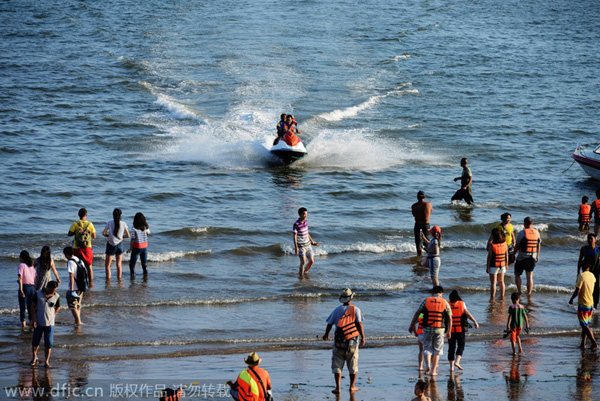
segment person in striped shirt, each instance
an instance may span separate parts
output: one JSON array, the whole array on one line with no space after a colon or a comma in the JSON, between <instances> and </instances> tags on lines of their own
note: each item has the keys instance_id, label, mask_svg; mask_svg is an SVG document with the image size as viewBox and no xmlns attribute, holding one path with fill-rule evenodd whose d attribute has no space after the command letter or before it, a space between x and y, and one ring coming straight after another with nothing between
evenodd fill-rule
<instances>
[{"instance_id":1,"label":"person in striped shirt","mask_svg":"<svg viewBox=\"0 0 600 401\"><path fill-rule=\"evenodd\" d=\"M295 250L295 254L300 257L299 276L301 277L310 270L314 262L312 247L312 245L319 246L319 244L313 240L308 231L307 216L308 212L306 208L303 207L298 210L299 218L293 225L293 238Z\"/></svg>"},{"instance_id":2,"label":"person in striped shirt","mask_svg":"<svg viewBox=\"0 0 600 401\"><path fill-rule=\"evenodd\" d=\"M148 237L150 233L149 227L145 217L140 211L134 216L133 227L131 234L131 241L128 253L131 253L129 264L131 277L135 277L135 266L139 256L142 266L143 274L147 276L147 259Z\"/></svg>"}]
</instances>

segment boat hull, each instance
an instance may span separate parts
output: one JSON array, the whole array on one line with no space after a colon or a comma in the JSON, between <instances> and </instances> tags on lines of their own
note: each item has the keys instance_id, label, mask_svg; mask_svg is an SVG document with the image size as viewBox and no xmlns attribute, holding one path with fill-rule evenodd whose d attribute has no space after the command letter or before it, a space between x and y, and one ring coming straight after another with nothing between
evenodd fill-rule
<instances>
[{"instance_id":1,"label":"boat hull","mask_svg":"<svg viewBox=\"0 0 600 401\"><path fill-rule=\"evenodd\" d=\"M578 146L572 156L572 157L581 167L586 173L595 179L600 180L600 156L594 152L589 152L585 151L579 146Z\"/></svg>"}]
</instances>

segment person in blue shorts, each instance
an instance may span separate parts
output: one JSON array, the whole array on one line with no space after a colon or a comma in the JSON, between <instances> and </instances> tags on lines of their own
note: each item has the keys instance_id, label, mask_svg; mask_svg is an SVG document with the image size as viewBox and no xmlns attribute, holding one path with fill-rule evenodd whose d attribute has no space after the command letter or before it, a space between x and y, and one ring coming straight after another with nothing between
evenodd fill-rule
<instances>
[{"instance_id":1,"label":"person in blue shorts","mask_svg":"<svg viewBox=\"0 0 600 401\"><path fill-rule=\"evenodd\" d=\"M33 324L34 329L32 343L32 359L30 363L33 367L38 363L37 354L42 335L44 336L45 354L45 368L51 368L49 361L54 339L54 333L55 317L60 309L60 296L56 292L58 285L57 281L50 281L45 288L38 290L33 297L32 313L34 317Z\"/></svg>"}]
</instances>

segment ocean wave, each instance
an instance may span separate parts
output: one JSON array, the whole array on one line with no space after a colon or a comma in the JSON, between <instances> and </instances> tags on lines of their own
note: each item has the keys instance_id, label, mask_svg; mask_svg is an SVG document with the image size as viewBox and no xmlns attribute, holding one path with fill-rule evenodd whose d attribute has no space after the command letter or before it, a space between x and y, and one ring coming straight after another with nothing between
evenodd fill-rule
<instances>
[{"instance_id":1,"label":"ocean wave","mask_svg":"<svg viewBox=\"0 0 600 401\"><path fill-rule=\"evenodd\" d=\"M566 294L570 294L574 291L572 287L550 285L540 284L535 284L533 291L537 293L549 293ZM489 292L489 285L476 286L460 285L456 285L450 288L455 289L458 291L473 292ZM510 284L506 286L506 294L517 290L516 284Z\"/></svg>"},{"instance_id":2,"label":"ocean wave","mask_svg":"<svg viewBox=\"0 0 600 401\"><path fill-rule=\"evenodd\" d=\"M154 102L169 112L171 118L178 119L190 119L199 121L203 123L207 122L195 111L190 107L183 104L177 101L173 98L167 95L163 94L157 94L157 100Z\"/></svg>"},{"instance_id":3,"label":"ocean wave","mask_svg":"<svg viewBox=\"0 0 600 401\"><path fill-rule=\"evenodd\" d=\"M311 285L312 289L324 291L331 291L331 294L335 296L339 292L341 288L352 288L353 291L356 291L358 296L377 296L382 295L381 290L386 293L391 292L396 292L404 290L408 286L412 284L412 283L397 281L399 282L393 282L387 283L378 281L368 282L352 282L348 281L333 288L329 283L316 283ZM370 293L367 291L381 291L376 293Z\"/></svg>"},{"instance_id":4,"label":"ocean wave","mask_svg":"<svg viewBox=\"0 0 600 401\"><path fill-rule=\"evenodd\" d=\"M479 249L483 249L483 250L487 249L487 241L482 241L460 240L442 240L440 249L441 247L442 251L445 248L456 248Z\"/></svg>"},{"instance_id":5,"label":"ocean wave","mask_svg":"<svg viewBox=\"0 0 600 401\"><path fill-rule=\"evenodd\" d=\"M414 243L402 243L398 244L382 243L377 243L373 244L360 242L349 245L325 245L318 247L313 247L313 254L316 256L321 256L353 252L374 253L405 252L416 252L416 247ZM291 244L284 244L280 246L284 253L290 255L295 254L295 250Z\"/></svg>"},{"instance_id":6,"label":"ocean wave","mask_svg":"<svg viewBox=\"0 0 600 401\"><path fill-rule=\"evenodd\" d=\"M345 108L346 109L340 109L318 115L317 117L331 122L337 122L350 117L354 117L362 111L370 108L377 104L381 98L385 97L385 95L377 95L371 97L367 100L361 104Z\"/></svg>"},{"instance_id":7,"label":"ocean wave","mask_svg":"<svg viewBox=\"0 0 600 401\"><path fill-rule=\"evenodd\" d=\"M297 293L258 297L238 298L218 298L165 300L150 302L114 303L105 303L101 302L88 304L85 308L113 308L117 307L126 308L166 307L193 306L205 306L226 305L243 303L271 301L285 299L304 299L336 296L337 288L335 293Z\"/></svg>"},{"instance_id":8,"label":"ocean wave","mask_svg":"<svg viewBox=\"0 0 600 401\"><path fill-rule=\"evenodd\" d=\"M532 227L536 229L540 232L543 232L548 231L550 225L543 223L538 224L534 223ZM522 224L514 224L513 222L513 227L515 231L515 233L524 229L524 225Z\"/></svg>"},{"instance_id":9,"label":"ocean wave","mask_svg":"<svg viewBox=\"0 0 600 401\"><path fill-rule=\"evenodd\" d=\"M378 104L380 100L394 94L411 93L419 93L419 91L415 89L404 90L404 88L412 85L412 83L404 83L399 85L399 87L384 94L372 96L362 103L342 109L338 109L333 111L320 114L316 116L316 118L325 120L331 122L337 122L347 118L351 118L356 116L363 111L369 109Z\"/></svg>"}]
</instances>

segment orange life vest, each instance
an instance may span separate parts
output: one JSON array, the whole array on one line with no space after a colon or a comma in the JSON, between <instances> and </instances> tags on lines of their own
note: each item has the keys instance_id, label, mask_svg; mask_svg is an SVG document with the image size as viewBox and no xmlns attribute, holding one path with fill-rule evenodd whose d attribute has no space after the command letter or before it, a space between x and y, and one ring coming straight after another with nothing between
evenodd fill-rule
<instances>
[{"instance_id":1,"label":"orange life vest","mask_svg":"<svg viewBox=\"0 0 600 401\"><path fill-rule=\"evenodd\" d=\"M595 211L597 219L598 218L600 218L600 199L596 199L593 204L593 208Z\"/></svg>"},{"instance_id":2,"label":"orange life vest","mask_svg":"<svg viewBox=\"0 0 600 401\"><path fill-rule=\"evenodd\" d=\"M492 248L492 257L490 261L491 266L496 268L503 267L507 266L506 253L508 249L506 242L501 243L497 244L492 242L490 244Z\"/></svg>"},{"instance_id":3,"label":"orange life vest","mask_svg":"<svg viewBox=\"0 0 600 401\"><path fill-rule=\"evenodd\" d=\"M459 333L463 332L463 317L465 310L463 301L458 301L449 304L452 310L452 326L451 333Z\"/></svg>"},{"instance_id":4,"label":"orange life vest","mask_svg":"<svg viewBox=\"0 0 600 401\"><path fill-rule=\"evenodd\" d=\"M530 256L539 251L539 238L540 240L539 234L537 230L532 228L524 228L524 238L521 243L521 251Z\"/></svg>"},{"instance_id":5,"label":"orange life vest","mask_svg":"<svg viewBox=\"0 0 600 401\"><path fill-rule=\"evenodd\" d=\"M423 334L423 319L424 315L425 314L421 313L418 318L418 323L416 333L418 335Z\"/></svg>"},{"instance_id":6,"label":"orange life vest","mask_svg":"<svg viewBox=\"0 0 600 401\"><path fill-rule=\"evenodd\" d=\"M240 373L237 379L239 400L244 401L264 401L265 397L262 386L255 375L248 368ZM258 374L266 391L268 380L268 374L263 368L253 367L254 372Z\"/></svg>"},{"instance_id":7,"label":"orange life vest","mask_svg":"<svg viewBox=\"0 0 600 401\"><path fill-rule=\"evenodd\" d=\"M588 223L591 221L590 217L591 209L591 205L586 204L582 204L581 206L580 204L580 221L583 223Z\"/></svg>"},{"instance_id":8,"label":"orange life vest","mask_svg":"<svg viewBox=\"0 0 600 401\"><path fill-rule=\"evenodd\" d=\"M354 305L350 305L344 314L339 320L336 325L337 329L342 331L346 340L359 336L358 330L356 326L356 313Z\"/></svg>"},{"instance_id":9,"label":"orange life vest","mask_svg":"<svg viewBox=\"0 0 600 401\"><path fill-rule=\"evenodd\" d=\"M443 316L443 312L446 310L447 304L446 300L440 297L427 297L425 304L424 323L424 327L440 328L444 327Z\"/></svg>"}]
</instances>

